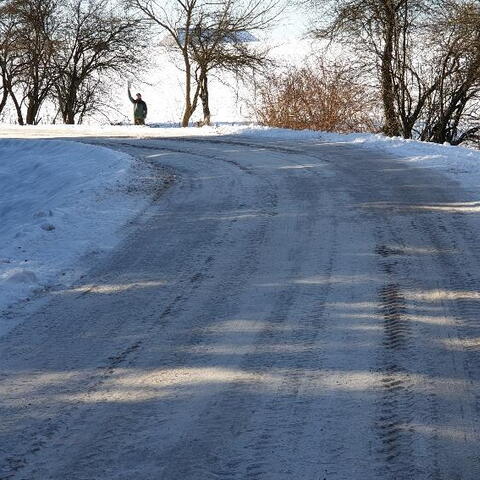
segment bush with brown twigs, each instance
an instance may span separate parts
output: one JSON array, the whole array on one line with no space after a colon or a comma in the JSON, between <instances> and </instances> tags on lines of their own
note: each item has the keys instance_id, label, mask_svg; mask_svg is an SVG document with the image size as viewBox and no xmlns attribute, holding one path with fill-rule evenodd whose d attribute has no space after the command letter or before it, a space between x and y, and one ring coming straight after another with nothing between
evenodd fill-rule
<instances>
[{"instance_id":1,"label":"bush with brown twigs","mask_svg":"<svg viewBox=\"0 0 480 480\"><path fill-rule=\"evenodd\" d=\"M353 132L374 132L379 130L378 109L378 102L368 85L359 80L358 72L351 66L344 64L328 64L318 60L311 64L300 67L291 67L282 74L273 73L263 79L258 87L255 110L259 123L268 126L300 130L307 129L344 133Z\"/></svg>"}]
</instances>

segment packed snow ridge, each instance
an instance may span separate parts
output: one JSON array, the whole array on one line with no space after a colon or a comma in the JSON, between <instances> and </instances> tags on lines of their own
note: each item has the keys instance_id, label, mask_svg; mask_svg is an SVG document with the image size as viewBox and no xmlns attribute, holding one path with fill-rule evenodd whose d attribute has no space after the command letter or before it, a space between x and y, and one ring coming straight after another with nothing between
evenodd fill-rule
<instances>
[{"instance_id":1,"label":"packed snow ridge","mask_svg":"<svg viewBox=\"0 0 480 480\"><path fill-rule=\"evenodd\" d=\"M103 251L111 249L121 237L120 227L145 204L147 198L126 194L122 186L127 184L133 174L132 167L133 157L101 147L96 147L74 142L51 140L13 140L1 139L0 144L0 304L0 312L16 301L28 299L33 293L60 285L74 278L76 274L80 257L87 255L94 256Z\"/></svg>"}]
</instances>

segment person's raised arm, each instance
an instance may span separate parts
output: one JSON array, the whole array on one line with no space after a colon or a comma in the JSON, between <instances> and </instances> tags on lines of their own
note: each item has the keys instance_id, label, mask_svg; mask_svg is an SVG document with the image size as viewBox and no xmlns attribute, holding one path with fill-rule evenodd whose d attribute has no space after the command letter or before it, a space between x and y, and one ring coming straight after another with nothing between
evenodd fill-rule
<instances>
[{"instance_id":1,"label":"person's raised arm","mask_svg":"<svg viewBox=\"0 0 480 480\"><path fill-rule=\"evenodd\" d=\"M127 84L127 88L128 96L131 102L134 103L135 103L135 102L132 96L131 97L130 87L131 89L131 84L129 81Z\"/></svg>"}]
</instances>

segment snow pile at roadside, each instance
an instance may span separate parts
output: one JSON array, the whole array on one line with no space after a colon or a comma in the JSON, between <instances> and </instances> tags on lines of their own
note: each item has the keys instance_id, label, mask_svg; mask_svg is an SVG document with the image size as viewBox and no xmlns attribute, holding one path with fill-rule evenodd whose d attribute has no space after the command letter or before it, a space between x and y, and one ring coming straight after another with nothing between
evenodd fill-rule
<instances>
[{"instance_id":1,"label":"snow pile at roadside","mask_svg":"<svg viewBox=\"0 0 480 480\"><path fill-rule=\"evenodd\" d=\"M125 125L106 125L102 126L94 125L46 125L24 126L5 124L0 124L0 138L61 138L104 137L127 137L131 138L178 137L201 135L218 135L218 129L214 126L201 128L195 127L181 128L176 124L155 124L143 126ZM239 127L231 127L235 129Z\"/></svg>"},{"instance_id":2,"label":"snow pile at roadside","mask_svg":"<svg viewBox=\"0 0 480 480\"><path fill-rule=\"evenodd\" d=\"M459 146L452 146L448 144L438 144L405 139L397 137L388 137L378 134L351 134L345 135L321 133L322 140L337 143L350 143L370 149L376 149L387 152L408 162L415 162L419 166L438 171L456 179L466 187L477 186L480 180L480 150Z\"/></svg>"},{"instance_id":3,"label":"snow pile at roadside","mask_svg":"<svg viewBox=\"0 0 480 480\"><path fill-rule=\"evenodd\" d=\"M339 134L307 130L301 131L274 128L251 124L239 124L219 123L212 126L199 128L195 127L180 128L173 124L153 124L149 127L125 126L46 125L32 126L0 125L0 137L17 138L68 138L93 136L101 137L168 138L234 136L269 140L288 141L299 141L306 143L330 142L344 144L354 144L359 148L376 149L411 162L416 162L420 166L434 169L454 178L466 187L476 186L480 181L480 151L470 148L441 145L398 138L392 138L377 134L356 133L352 134Z\"/></svg>"},{"instance_id":4,"label":"snow pile at roadside","mask_svg":"<svg viewBox=\"0 0 480 480\"><path fill-rule=\"evenodd\" d=\"M132 157L108 149L71 142L52 140L0 140L0 312L15 301L27 298L36 291L67 283L80 273L73 268L79 268L78 259L87 257L94 258L97 253L112 248L119 239L118 229L146 203L146 197L127 195L121 191L131 176Z\"/></svg>"},{"instance_id":5,"label":"snow pile at roadside","mask_svg":"<svg viewBox=\"0 0 480 480\"><path fill-rule=\"evenodd\" d=\"M61 138L104 137L159 138L230 135L241 135L269 137L286 139L318 139L321 132L309 131L298 131L259 126L254 124L220 123L202 127L191 126L184 129L173 123L153 123L145 126L123 125L47 125L23 126L8 124L0 124L0 138Z\"/></svg>"},{"instance_id":6,"label":"snow pile at roadside","mask_svg":"<svg viewBox=\"0 0 480 480\"><path fill-rule=\"evenodd\" d=\"M375 149L392 155L405 161L417 163L419 167L431 169L442 173L459 182L466 188L477 188L480 184L480 150L459 146L444 145L405 139L397 137L387 137L380 134L367 134L363 133L339 134L306 130L298 131L257 126L239 127L226 126L217 128L217 132L222 134L261 138L272 140L281 140L323 143L328 142L339 144L354 144L359 147L369 149Z\"/></svg>"}]
</instances>

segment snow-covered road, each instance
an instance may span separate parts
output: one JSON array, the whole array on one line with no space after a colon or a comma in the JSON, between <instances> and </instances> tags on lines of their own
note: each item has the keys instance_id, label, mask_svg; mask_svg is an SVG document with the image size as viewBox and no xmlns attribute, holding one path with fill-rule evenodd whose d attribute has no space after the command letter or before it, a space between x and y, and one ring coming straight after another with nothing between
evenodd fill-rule
<instances>
[{"instance_id":1,"label":"snow-covered road","mask_svg":"<svg viewBox=\"0 0 480 480\"><path fill-rule=\"evenodd\" d=\"M137 228L118 248L72 289L52 292L50 302L0 340L0 480L209 480L213 479L326 480L478 480L480 474L479 438L480 434L480 270L478 196L439 173L368 148L339 143L266 140L214 136L207 138L126 139L91 139L87 141L144 157L176 170L179 180L137 220Z\"/></svg>"}]
</instances>

